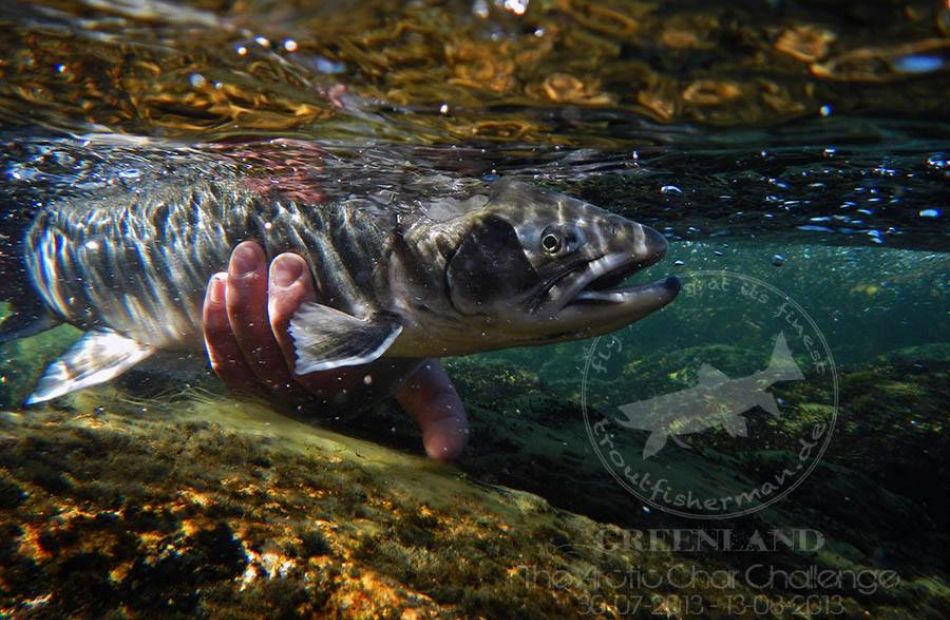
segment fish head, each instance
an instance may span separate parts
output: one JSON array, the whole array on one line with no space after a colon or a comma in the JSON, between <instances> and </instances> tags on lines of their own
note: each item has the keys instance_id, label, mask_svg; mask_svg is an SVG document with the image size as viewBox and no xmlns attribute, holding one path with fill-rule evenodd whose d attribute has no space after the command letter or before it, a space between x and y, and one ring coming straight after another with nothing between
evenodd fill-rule
<instances>
[{"instance_id":1,"label":"fish head","mask_svg":"<svg viewBox=\"0 0 950 620\"><path fill-rule=\"evenodd\" d=\"M681 287L676 277L637 286L622 286L623 281L636 272L661 260L669 246L664 236L653 229L580 200L559 194L546 192L517 181L504 181L482 207L467 215L459 233L456 251L448 260L446 275L449 296L456 311L471 318L479 318L491 328L484 331L487 339L495 338L506 345L538 344L591 337L613 331L642 318L672 301Z\"/></svg>"}]
</instances>

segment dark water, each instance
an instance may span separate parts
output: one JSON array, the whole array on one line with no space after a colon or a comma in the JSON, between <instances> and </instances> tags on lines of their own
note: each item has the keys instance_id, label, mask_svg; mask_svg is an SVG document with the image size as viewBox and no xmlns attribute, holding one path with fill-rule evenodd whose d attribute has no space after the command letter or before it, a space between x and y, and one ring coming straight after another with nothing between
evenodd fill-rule
<instances>
[{"instance_id":1,"label":"dark water","mask_svg":"<svg viewBox=\"0 0 950 620\"><path fill-rule=\"evenodd\" d=\"M368 524L356 548L339 541L315 574L329 576L350 560L382 581L361 588L369 598L403 588L390 607L347 607L341 583L357 579L344 571L324 600L304 588L302 573L266 569L265 554L274 549L305 563L286 543L253 534L239 513L202 514L198 530L223 534L187 567L173 566L153 590L131 585L138 569L119 568L119 546L99 557L92 529L53 544L51 516L30 503L45 497L54 512L97 511L96 499L75 494L73 483L43 484L68 466L42 456L42 476L23 464L50 452L96 451L10 422L45 415L93 416L118 405L95 396L23 411L19 406L41 369L77 335L69 329L3 346L2 387L7 455L0 465L0 517L7 536L0 569L0 615L139 613L246 613L279 597L246 576L251 568L287 590L290 614L374 615L416 608L420 595L447 615L747 617L945 617L950 614L946 557L950 351L950 207L949 9L939 2L737 2L714 6L692 2L481 1L471 2L233 3L52 2L0 5L0 176L6 221L26 220L38 205L117 188L135 192L157 176L174 175L184 183L232 169L304 201L389 192L406 203L460 195L510 176L585 199L662 231L671 242L668 257L636 281L678 274L686 285L679 299L655 316L599 339L445 361L473 421L469 447L451 474L505 494L530 490L555 508L613 526L586 538L563 525L515 528L509 535L533 551L553 549L542 566L570 566L576 576L560 598L549 574L514 562L490 541L453 552L451 526L426 512L391 524L365 507L357 517L320 504L320 522ZM387 407L352 420L320 422L336 431L406 452L420 453L418 430L398 409ZM175 410L184 380L160 369L134 375L120 386L127 409ZM719 411L685 393L781 369L780 333L801 376L739 390ZM598 576L654 570L659 582L597 582L572 563L596 542ZM760 490L752 503L708 508L663 498L644 473L686 495L718 500ZM671 579L669 566L739 574L738 583ZM651 422L642 402L674 394L680 415ZM413 467L362 471L359 479L413 480ZM133 492L121 489L110 505L117 514L141 508ZM791 571L828 571L828 581L781 582ZM491 574L454 570L475 549ZM85 582L101 589L96 605L75 594ZM623 426L618 410L641 402L631 426ZM459 522L495 510L473 501ZM233 563L214 554L243 539ZM749 578L751 567L773 572L767 585ZM221 393L212 376L186 381ZM770 550L749 537L785 540ZM740 553L724 542L730 535L747 546ZM188 568L207 581L179 581ZM287 510L291 522L307 523L309 516ZM785 467L793 473L765 491ZM213 583L215 595L195 593Z\"/></svg>"}]
</instances>

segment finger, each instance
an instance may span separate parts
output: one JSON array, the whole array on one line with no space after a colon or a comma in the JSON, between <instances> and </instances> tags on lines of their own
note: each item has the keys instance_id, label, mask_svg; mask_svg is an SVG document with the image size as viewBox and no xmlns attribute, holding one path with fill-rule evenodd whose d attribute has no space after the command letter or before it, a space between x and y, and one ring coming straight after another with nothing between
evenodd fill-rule
<instances>
[{"instance_id":1,"label":"finger","mask_svg":"<svg viewBox=\"0 0 950 620\"><path fill-rule=\"evenodd\" d=\"M427 360L396 392L396 399L403 408L416 419L421 428L425 450L429 457L440 460L454 460L459 456L467 443L469 435L468 421L462 402L450 379L441 364L435 360Z\"/></svg>"},{"instance_id":2,"label":"finger","mask_svg":"<svg viewBox=\"0 0 950 620\"><path fill-rule=\"evenodd\" d=\"M238 245L233 251L229 262L226 295L226 304L229 321L236 340L251 370L258 380L273 392L283 395L292 390L292 379L281 350L271 330L271 326L267 316L267 261L262 248L256 242L246 241Z\"/></svg>"},{"instance_id":3,"label":"finger","mask_svg":"<svg viewBox=\"0 0 950 620\"><path fill-rule=\"evenodd\" d=\"M225 302L227 279L227 273L216 273L209 282L202 310L205 343L212 369L231 389L246 388L256 383L255 376L247 364L231 329Z\"/></svg>"},{"instance_id":4,"label":"finger","mask_svg":"<svg viewBox=\"0 0 950 620\"><path fill-rule=\"evenodd\" d=\"M287 366L290 370L297 385L311 394L327 402L359 386L357 382L362 376L359 370L348 368L340 368L333 371L317 372L299 376L294 372L297 356L295 343L288 330L291 321L298 308L303 304L318 299L313 278L305 259L293 253L285 253L275 258L271 264L269 276L268 299L268 313L273 333L282 351Z\"/></svg>"},{"instance_id":5,"label":"finger","mask_svg":"<svg viewBox=\"0 0 950 620\"><path fill-rule=\"evenodd\" d=\"M316 300L316 295L313 280L305 259L293 253L286 253L278 256L273 260L270 266L268 293L268 313L272 332L281 350L288 369L293 369L296 362L296 353L293 340L287 331L294 314L301 304ZM301 377L295 377L298 381Z\"/></svg>"}]
</instances>

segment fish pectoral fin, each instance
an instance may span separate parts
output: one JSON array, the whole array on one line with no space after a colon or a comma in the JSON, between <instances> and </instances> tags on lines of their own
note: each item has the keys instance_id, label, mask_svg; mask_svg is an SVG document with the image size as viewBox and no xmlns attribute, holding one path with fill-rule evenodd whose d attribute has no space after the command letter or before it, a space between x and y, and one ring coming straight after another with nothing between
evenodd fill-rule
<instances>
[{"instance_id":1,"label":"fish pectoral fin","mask_svg":"<svg viewBox=\"0 0 950 620\"><path fill-rule=\"evenodd\" d=\"M729 416L723 423L723 426L728 434L732 437L748 437L748 426L745 418L740 415Z\"/></svg>"},{"instance_id":2,"label":"fish pectoral fin","mask_svg":"<svg viewBox=\"0 0 950 620\"><path fill-rule=\"evenodd\" d=\"M654 431L649 436L643 448L642 457L645 460L655 455L665 446L668 436L665 432L659 431Z\"/></svg>"},{"instance_id":3,"label":"fish pectoral fin","mask_svg":"<svg viewBox=\"0 0 950 620\"><path fill-rule=\"evenodd\" d=\"M777 402L775 398L772 394L763 391L757 395L756 404L771 415L777 417L781 415L781 413Z\"/></svg>"},{"instance_id":4,"label":"fish pectoral fin","mask_svg":"<svg viewBox=\"0 0 950 620\"><path fill-rule=\"evenodd\" d=\"M402 326L395 320L382 316L373 316L362 319L318 303L311 302L302 305L291 320L289 332L294 341L296 356L295 374L300 375L342 367L365 364L376 360L386 352L402 331Z\"/></svg>"},{"instance_id":5,"label":"fish pectoral fin","mask_svg":"<svg viewBox=\"0 0 950 620\"><path fill-rule=\"evenodd\" d=\"M108 381L120 375L155 352L156 348L138 342L109 329L100 329L88 333L76 343L55 362L48 367L33 393L26 401L27 405L47 401L65 394Z\"/></svg>"}]
</instances>

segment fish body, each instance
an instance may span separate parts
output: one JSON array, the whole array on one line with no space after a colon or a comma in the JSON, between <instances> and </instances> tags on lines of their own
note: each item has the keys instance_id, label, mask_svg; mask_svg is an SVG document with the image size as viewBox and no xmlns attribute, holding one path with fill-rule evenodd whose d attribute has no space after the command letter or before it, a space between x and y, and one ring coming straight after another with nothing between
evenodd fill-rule
<instances>
[{"instance_id":1,"label":"fish body","mask_svg":"<svg viewBox=\"0 0 950 620\"><path fill-rule=\"evenodd\" d=\"M699 370L698 385L681 391L623 405L618 408L624 416L616 421L623 427L651 432L641 453L644 459L653 456L664 447L668 438L700 433L719 427L733 437L746 437L748 433L746 419L741 415L757 406L775 416L780 415L778 403L767 389L777 382L803 380L804 376L791 355L783 332L776 337L770 362L766 369L741 378L731 379L721 371L704 363Z\"/></svg>"},{"instance_id":2,"label":"fish body","mask_svg":"<svg viewBox=\"0 0 950 620\"><path fill-rule=\"evenodd\" d=\"M298 251L313 264L319 296L338 309L349 314L364 314L368 307L381 308L387 305L385 279L388 275L384 236L396 227L396 214L373 205L349 203L310 210L291 201L265 200L230 179L195 183L185 188L169 185L150 188L122 204L82 201L58 203L40 212L27 233L26 265L33 285L56 316L85 330L111 329L157 349L193 349L201 347L200 330L204 292L211 274L225 270L232 247L244 239L260 241L270 259L283 251Z\"/></svg>"},{"instance_id":3,"label":"fish body","mask_svg":"<svg viewBox=\"0 0 950 620\"><path fill-rule=\"evenodd\" d=\"M33 326L23 327L23 311L9 330L0 325L6 340L65 320L88 333L48 370L28 402L40 402L108 380L160 351L202 350L202 304L209 277L226 269L231 249L242 240L258 240L269 259L285 251L300 253L311 267L318 299L301 307L289 325L297 353L295 373L302 374L367 365L382 359L414 360L589 337L617 329L669 303L680 288L675 278L639 287L616 288L629 274L662 258L667 241L655 231L578 200L513 181L500 181L487 192L474 192L466 199L437 199L401 203L393 196L357 195L346 199L309 203L259 188L240 175L218 171L212 178L162 179L129 188L111 188L99 197L65 198L48 203L34 216L22 243L24 268L42 311L33 314ZM14 305L33 308L26 295Z\"/></svg>"}]
</instances>

